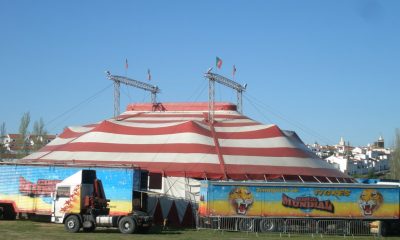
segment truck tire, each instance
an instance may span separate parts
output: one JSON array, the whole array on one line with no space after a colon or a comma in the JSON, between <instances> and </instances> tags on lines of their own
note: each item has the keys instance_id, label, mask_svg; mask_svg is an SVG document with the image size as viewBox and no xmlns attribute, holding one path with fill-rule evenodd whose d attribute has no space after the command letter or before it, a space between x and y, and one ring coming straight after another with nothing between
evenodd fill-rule
<instances>
[{"instance_id":1,"label":"truck tire","mask_svg":"<svg viewBox=\"0 0 400 240\"><path fill-rule=\"evenodd\" d=\"M126 216L120 220L118 225L119 229L120 232L124 234L131 234L135 232L136 228L136 224L135 220L132 217Z\"/></svg>"},{"instance_id":2,"label":"truck tire","mask_svg":"<svg viewBox=\"0 0 400 240\"><path fill-rule=\"evenodd\" d=\"M97 227L93 225L93 226L86 228L84 227L82 228L84 232L94 232L96 228Z\"/></svg>"},{"instance_id":3,"label":"truck tire","mask_svg":"<svg viewBox=\"0 0 400 240\"><path fill-rule=\"evenodd\" d=\"M71 215L67 217L64 224L65 228L68 232L75 233L79 232L80 226L80 221L77 215Z\"/></svg>"},{"instance_id":4,"label":"truck tire","mask_svg":"<svg viewBox=\"0 0 400 240\"><path fill-rule=\"evenodd\" d=\"M244 218L240 220L239 225L239 230L242 231L250 232L254 230L254 220L249 218Z\"/></svg>"},{"instance_id":5,"label":"truck tire","mask_svg":"<svg viewBox=\"0 0 400 240\"><path fill-rule=\"evenodd\" d=\"M3 219L6 220L15 220L17 215L15 211L14 212L14 207L10 204L5 204L2 206L3 210Z\"/></svg>"},{"instance_id":6,"label":"truck tire","mask_svg":"<svg viewBox=\"0 0 400 240\"><path fill-rule=\"evenodd\" d=\"M276 222L272 219L262 219L259 223L259 227L261 232L272 232L276 231L277 227L277 226Z\"/></svg>"},{"instance_id":7,"label":"truck tire","mask_svg":"<svg viewBox=\"0 0 400 240\"><path fill-rule=\"evenodd\" d=\"M389 235L390 229L390 225L389 223L385 221L381 221L380 234L381 237L385 237Z\"/></svg>"},{"instance_id":8,"label":"truck tire","mask_svg":"<svg viewBox=\"0 0 400 240\"><path fill-rule=\"evenodd\" d=\"M151 227L138 227L138 233L140 233L145 234L149 232L150 228Z\"/></svg>"}]
</instances>

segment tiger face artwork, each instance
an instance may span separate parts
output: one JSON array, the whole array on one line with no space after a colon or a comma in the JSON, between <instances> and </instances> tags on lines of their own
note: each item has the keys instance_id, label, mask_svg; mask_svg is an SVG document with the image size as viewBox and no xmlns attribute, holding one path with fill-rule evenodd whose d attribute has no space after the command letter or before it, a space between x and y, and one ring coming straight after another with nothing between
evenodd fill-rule
<instances>
[{"instance_id":1,"label":"tiger face artwork","mask_svg":"<svg viewBox=\"0 0 400 240\"><path fill-rule=\"evenodd\" d=\"M237 187L233 189L232 189L229 194L229 201L231 205L234 209L236 213L241 215L245 215L251 206L253 204L254 200L252 193L245 187Z\"/></svg>"},{"instance_id":2,"label":"tiger face artwork","mask_svg":"<svg viewBox=\"0 0 400 240\"><path fill-rule=\"evenodd\" d=\"M370 216L382 205L384 200L382 194L376 190L374 189L366 189L364 190L363 190L360 196L359 203L360 208L363 215L366 216Z\"/></svg>"}]
</instances>

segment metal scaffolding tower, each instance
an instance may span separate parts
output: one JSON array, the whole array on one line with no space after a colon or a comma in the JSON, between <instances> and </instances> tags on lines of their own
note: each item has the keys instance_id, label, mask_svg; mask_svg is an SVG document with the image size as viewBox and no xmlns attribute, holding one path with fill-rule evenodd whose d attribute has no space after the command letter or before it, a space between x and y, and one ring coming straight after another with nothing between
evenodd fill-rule
<instances>
[{"instance_id":1,"label":"metal scaffolding tower","mask_svg":"<svg viewBox=\"0 0 400 240\"><path fill-rule=\"evenodd\" d=\"M241 113L243 112L242 105L242 95L243 91L245 91L247 84L243 86L240 84L236 82L218 74L214 73L211 72L212 68L210 68L205 75L205 77L209 79L209 122L212 123L214 122L214 116L215 94L215 82L217 82L221 84L231 88L237 91L237 111Z\"/></svg>"},{"instance_id":2,"label":"metal scaffolding tower","mask_svg":"<svg viewBox=\"0 0 400 240\"><path fill-rule=\"evenodd\" d=\"M107 78L113 81L114 81L114 117L118 116L120 113L120 85L121 83L138 88L151 92L151 102L156 105L156 94L160 92L160 89L156 86L151 85L147 83L121 76L113 75L108 71L107 72Z\"/></svg>"}]
</instances>

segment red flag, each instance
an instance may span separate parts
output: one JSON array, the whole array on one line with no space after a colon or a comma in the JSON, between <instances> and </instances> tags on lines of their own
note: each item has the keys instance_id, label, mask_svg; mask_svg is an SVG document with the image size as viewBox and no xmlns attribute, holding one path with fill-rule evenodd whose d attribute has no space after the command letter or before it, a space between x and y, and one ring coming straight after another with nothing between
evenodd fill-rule
<instances>
[{"instance_id":1,"label":"red flag","mask_svg":"<svg viewBox=\"0 0 400 240\"><path fill-rule=\"evenodd\" d=\"M151 79L151 73L149 68L147 72L148 76L148 81L152 80Z\"/></svg>"},{"instance_id":2,"label":"red flag","mask_svg":"<svg viewBox=\"0 0 400 240\"><path fill-rule=\"evenodd\" d=\"M125 68L128 69L128 60L126 58L125 64Z\"/></svg>"},{"instance_id":3,"label":"red flag","mask_svg":"<svg viewBox=\"0 0 400 240\"><path fill-rule=\"evenodd\" d=\"M232 73L234 79L236 73L236 69L235 65L233 65L233 68Z\"/></svg>"},{"instance_id":4,"label":"red flag","mask_svg":"<svg viewBox=\"0 0 400 240\"><path fill-rule=\"evenodd\" d=\"M219 70L222 66L222 59L221 59L218 57L216 57L216 66Z\"/></svg>"}]
</instances>

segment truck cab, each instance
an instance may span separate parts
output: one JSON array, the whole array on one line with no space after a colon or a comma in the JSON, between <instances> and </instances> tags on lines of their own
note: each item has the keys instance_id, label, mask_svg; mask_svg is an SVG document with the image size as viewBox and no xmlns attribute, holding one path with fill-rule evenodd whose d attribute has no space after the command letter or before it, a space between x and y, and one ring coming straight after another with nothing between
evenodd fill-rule
<instances>
[{"instance_id":1,"label":"truck cab","mask_svg":"<svg viewBox=\"0 0 400 240\"><path fill-rule=\"evenodd\" d=\"M118 227L121 233L132 233L138 230L147 230L152 224L152 218L143 212L135 211L127 215L110 215L110 211L106 197L101 180L97 179L95 170L81 170L60 182L56 185L56 189L53 195L51 221L55 223L64 223L66 231L73 232L78 232L82 227L83 231L94 231L96 227Z\"/></svg>"}]
</instances>

